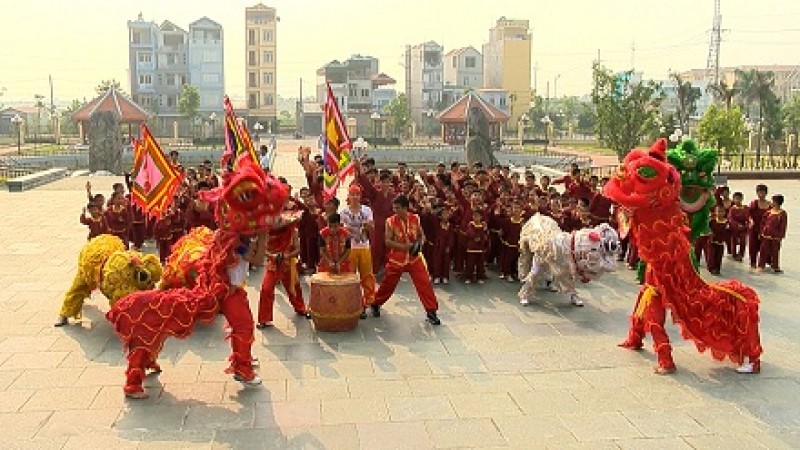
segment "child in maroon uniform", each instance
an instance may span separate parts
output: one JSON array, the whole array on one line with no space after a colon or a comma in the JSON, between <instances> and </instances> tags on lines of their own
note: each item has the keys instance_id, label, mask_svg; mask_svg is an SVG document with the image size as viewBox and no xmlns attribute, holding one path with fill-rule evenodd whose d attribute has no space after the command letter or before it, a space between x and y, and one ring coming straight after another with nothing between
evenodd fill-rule
<instances>
[{"instance_id":1,"label":"child in maroon uniform","mask_svg":"<svg viewBox=\"0 0 800 450\"><path fill-rule=\"evenodd\" d=\"M750 262L751 268L755 268L760 250L761 246L761 238L760 234L762 229L762 221L765 215L771 209L771 204L766 198L768 190L766 185L760 184L756 186L757 198L749 204L750 220L749 239L748 239Z\"/></svg>"},{"instance_id":2,"label":"child in maroon uniform","mask_svg":"<svg viewBox=\"0 0 800 450\"><path fill-rule=\"evenodd\" d=\"M153 229L153 236L156 241L160 260L163 265L165 263L171 251L172 244L174 243L173 236L173 222L176 214L177 206L173 203L154 224Z\"/></svg>"},{"instance_id":3,"label":"child in maroon uniform","mask_svg":"<svg viewBox=\"0 0 800 450\"><path fill-rule=\"evenodd\" d=\"M451 257L451 253L455 238L455 233L453 225L451 222L451 209L446 206L436 211L437 219L437 224L433 246L432 254L431 275L434 284L449 284Z\"/></svg>"},{"instance_id":4,"label":"child in maroon uniform","mask_svg":"<svg viewBox=\"0 0 800 450\"><path fill-rule=\"evenodd\" d=\"M486 278L485 271L485 256L489 248L489 234L486 223L484 221L484 215L482 211L475 208L472 212L472 220L467 226L465 234L466 242L466 250L465 273L464 272L465 283L477 282L482 284Z\"/></svg>"},{"instance_id":5,"label":"child in maroon uniform","mask_svg":"<svg viewBox=\"0 0 800 450\"><path fill-rule=\"evenodd\" d=\"M729 242L728 251L735 261L742 262L745 250L748 226L750 219L750 214L748 208L743 205L743 194L740 192L734 192L732 199L732 203L728 211L727 217L729 225Z\"/></svg>"},{"instance_id":6,"label":"child in maroon uniform","mask_svg":"<svg viewBox=\"0 0 800 450\"><path fill-rule=\"evenodd\" d=\"M91 239L102 234L106 233L106 223L100 206L99 206L94 203L90 203L84 208L80 218L80 222L89 227L89 233L87 240ZM87 209L90 215L87 218Z\"/></svg>"},{"instance_id":7,"label":"child in maroon uniform","mask_svg":"<svg viewBox=\"0 0 800 450\"><path fill-rule=\"evenodd\" d=\"M521 229L524 223L522 215L523 210L520 204L515 202L511 207L511 211L509 216L505 218L501 224L501 233L500 235L502 246L500 254L500 264L501 278L505 279L510 282L519 280L517 272L517 264L519 256L519 241Z\"/></svg>"},{"instance_id":8,"label":"child in maroon uniform","mask_svg":"<svg viewBox=\"0 0 800 450\"><path fill-rule=\"evenodd\" d=\"M785 236L788 222L788 217L786 211L781 208L785 198L779 194L772 197L772 206L764 216L760 233L761 243L758 260L758 269L760 272L764 270L766 264L769 264L774 273L784 273L780 268L779 257L781 242Z\"/></svg>"},{"instance_id":9,"label":"child in maroon uniform","mask_svg":"<svg viewBox=\"0 0 800 450\"><path fill-rule=\"evenodd\" d=\"M118 192L114 192L109 202L109 208L104 212L105 220L107 227L107 233L112 234L120 238L123 242L126 249L128 248L129 218L129 211L127 207L127 202L122 193Z\"/></svg>"},{"instance_id":10,"label":"child in maroon uniform","mask_svg":"<svg viewBox=\"0 0 800 450\"><path fill-rule=\"evenodd\" d=\"M717 204L714 209L714 215L711 219L709 225L711 232L706 251L706 266L710 273L714 275L720 275L721 265L726 242L729 242L729 223L726 217L725 208L722 204Z\"/></svg>"},{"instance_id":11,"label":"child in maroon uniform","mask_svg":"<svg viewBox=\"0 0 800 450\"><path fill-rule=\"evenodd\" d=\"M319 261L319 246L315 244L313 237L319 235L319 218L321 211L319 207L316 203L308 188L302 187L299 192L301 202L300 207L303 212L298 224L298 229L301 236L300 245L300 259L304 270L308 272L313 272Z\"/></svg>"}]
</instances>

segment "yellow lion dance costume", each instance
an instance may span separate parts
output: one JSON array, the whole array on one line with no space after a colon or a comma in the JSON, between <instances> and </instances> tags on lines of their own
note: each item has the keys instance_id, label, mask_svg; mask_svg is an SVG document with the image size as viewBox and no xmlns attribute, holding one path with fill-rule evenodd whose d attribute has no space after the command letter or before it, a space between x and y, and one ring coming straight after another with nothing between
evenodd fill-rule
<instances>
[{"instance_id":1,"label":"yellow lion dance costume","mask_svg":"<svg viewBox=\"0 0 800 450\"><path fill-rule=\"evenodd\" d=\"M82 315L82 307L85 300L90 297L92 291L99 289L109 300L111 307L119 299L135 291L153 289L162 276L162 268L157 256L126 250L123 241L114 235L100 235L87 242L80 252L77 272L71 286L65 295L58 319L54 325L59 326L67 325L69 317L79 320Z\"/></svg>"}]
</instances>

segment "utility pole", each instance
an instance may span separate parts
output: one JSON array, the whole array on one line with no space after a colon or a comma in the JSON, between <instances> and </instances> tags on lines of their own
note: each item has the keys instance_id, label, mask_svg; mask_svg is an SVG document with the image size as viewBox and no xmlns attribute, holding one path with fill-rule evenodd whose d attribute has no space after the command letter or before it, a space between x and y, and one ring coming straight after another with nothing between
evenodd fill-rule
<instances>
[{"instance_id":1,"label":"utility pole","mask_svg":"<svg viewBox=\"0 0 800 450\"><path fill-rule=\"evenodd\" d=\"M297 103L296 112L296 129L297 137L302 138L304 133L303 125L304 121L303 112L303 80L304 79L300 78L299 83L299 99Z\"/></svg>"},{"instance_id":2,"label":"utility pole","mask_svg":"<svg viewBox=\"0 0 800 450\"><path fill-rule=\"evenodd\" d=\"M533 70L533 84L534 92L537 96L538 94L538 81L537 83L538 68L538 66L539 68L538 61L534 63Z\"/></svg>"},{"instance_id":3,"label":"utility pole","mask_svg":"<svg viewBox=\"0 0 800 450\"><path fill-rule=\"evenodd\" d=\"M719 84L719 78L720 44L721 42L721 4L720 0L715 0L714 7L714 12L707 63L706 74L706 80L711 84Z\"/></svg>"},{"instance_id":4,"label":"utility pole","mask_svg":"<svg viewBox=\"0 0 800 450\"><path fill-rule=\"evenodd\" d=\"M557 91L558 81L561 75L562 74L557 74L554 79L554 93L553 97L557 102L558 98L558 94Z\"/></svg>"}]
</instances>

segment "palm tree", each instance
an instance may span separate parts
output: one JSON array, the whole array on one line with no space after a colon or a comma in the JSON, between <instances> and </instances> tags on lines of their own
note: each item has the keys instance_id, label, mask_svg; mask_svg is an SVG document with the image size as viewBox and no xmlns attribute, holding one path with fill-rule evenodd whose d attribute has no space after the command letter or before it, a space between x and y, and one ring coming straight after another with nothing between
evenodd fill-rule
<instances>
[{"instance_id":1,"label":"palm tree","mask_svg":"<svg viewBox=\"0 0 800 450\"><path fill-rule=\"evenodd\" d=\"M731 109L734 97L739 94L740 90L733 86L729 87L725 80L722 80L718 83L709 85L708 87L715 99L724 103L727 111Z\"/></svg>"},{"instance_id":2,"label":"palm tree","mask_svg":"<svg viewBox=\"0 0 800 450\"><path fill-rule=\"evenodd\" d=\"M682 77L676 73L672 73L671 78L675 81L676 89L676 95L678 103L676 113L677 118L681 129L684 134L688 134L688 125L689 119L697 110L696 103L702 94L701 90L692 86L691 82L687 81L683 81Z\"/></svg>"},{"instance_id":3,"label":"palm tree","mask_svg":"<svg viewBox=\"0 0 800 450\"><path fill-rule=\"evenodd\" d=\"M766 109L769 103L777 99L772 89L775 83L774 73L770 71L761 71L754 69L747 71L736 70L736 79L735 87L740 90L742 99L745 103L748 113L753 102L757 105L758 121L758 138L756 150L756 158L755 167L759 168L760 163L761 143Z\"/></svg>"}]
</instances>

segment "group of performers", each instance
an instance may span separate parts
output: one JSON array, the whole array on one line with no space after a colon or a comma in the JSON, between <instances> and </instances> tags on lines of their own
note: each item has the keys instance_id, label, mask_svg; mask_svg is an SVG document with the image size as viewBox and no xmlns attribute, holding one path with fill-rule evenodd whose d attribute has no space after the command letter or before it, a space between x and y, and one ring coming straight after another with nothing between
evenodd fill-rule
<instances>
[{"instance_id":1,"label":"group of performers","mask_svg":"<svg viewBox=\"0 0 800 450\"><path fill-rule=\"evenodd\" d=\"M617 227L616 206L600 192L608 179L586 175L574 165L567 175L552 180L547 175L538 178L531 172L513 172L507 167L439 163L433 168L411 172L405 163L399 163L395 170L376 167L374 159L364 158L356 163L355 175L343 206L337 198L323 200L320 158L311 159L309 150L301 148L298 154L308 182L284 208L297 213L299 220L275 231L269 237L259 304L258 327L271 326L276 285L282 284L297 315L309 316L300 286L300 275L321 271L357 272L360 277L365 307L382 304L388 297L377 289L376 277L381 277L386 287L396 284L398 262L387 257L399 246L387 242L387 225L397 235L388 219L395 213L395 199L402 194L407 211L420 231L404 237L420 244L417 250L426 260L425 276L434 284L449 284L452 275L467 284L487 281L487 267L495 267L501 280L519 282L517 270L518 246L521 227L536 212L553 218L563 230L568 232L606 222ZM106 233L117 236L137 251L148 238L156 243L162 263L168 258L172 244L194 227L217 228L212 205L198 197L197 193L220 186L209 160L202 165L186 170L186 178L168 212L158 220L150 220L131 201L122 183L115 184L107 205L102 194L93 195L87 182L88 204L79 220L89 228L89 238ZM715 190L716 203L710 221L710 234L701 236L693 245L697 258L705 257L706 268L713 274L719 274L725 250L736 261L742 261L748 246L751 267L763 270L766 265L779 274L779 245L786 232L787 219L781 194L767 200L767 185L757 185L756 198L745 207L743 194L722 186ZM622 240L620 259L634 266L638 260L636 245L628 234ZM437 311L435 295L422 288L421 300L429 313Z\"/></svg>"},{"instance_id":2,"label":"group of performers","mask_svg":"<svg viewBox=\"0 0 800 450\"><path fill-rule=\"evenodd\" d=\"M438 163L436 167L412 173L403 162L393 170L378 168L372 158L362 158L355 163L354 179L347 188L346 204L340 206L338 198L324 198L321 158L311 158L309 148L300 148L297 157L305 172L307 185L300 188L296 196L287 198L281 209L291 218L261 235L256 246L243 241L236 264L226 269L231 283L240 291L249 270L263 264L264 270L256 319L249 318L259 330L272 325L276 285L281 283L296 314L310 319L300 283L300 275L316 272L357 273L363 294L362 319L381 316L381 308L391 297L403 273L409 274L430 324L439 325L438 304L432 284L448 284L451 278L482 285L487 279L487 267L495 267L502 281L519 282L521 274L517 272L520 232L524 223L536 213L552 217L562 230L569 232L605 223L618 227L619 208L602 190L609 179L586 175L575 165L566 175L556 178L512 171L507 167ZM89 239L106 233L116 236L128 247L139 250L148 238L156 242L161 263L165 263L176 241L196 227L218 228L212 196L203 194L221 185L209 161L200 167L184 171L184 181L168 211L157 220L150 220L125 194L125 185L115 183L110 199L91 193L91 183L86 185L89 202L79 220L89 228ZM698 258L705 253L708 270L718 275L725 246L734 260L741 261L748 245L751 266L763 270L766 265L779 274L779 246L786 232L787 214L782 210L783 196L777 195L766 201L767 187L760 184L749 207L743 206L743 195L736 191L731 199L725 186L715 191L716 205L709 224L712 233L692 243ZM633 233L624 237L620 259L626 257L630 265L636 262L638 250ZM238 380L257 385L253 370L234 372ZM155 358L138 361L143 371ZM277 179L289 193L292 189L284 178ZM252 331L240 341L250 346ZM140 393L141 387L134 378L132 390ZM239 316L239 328L247 328L245 318ZM57 326L65 325L67 317L60 317ZM245 356L248 367L253 358Z\"/></svg>"}]
</instances>

